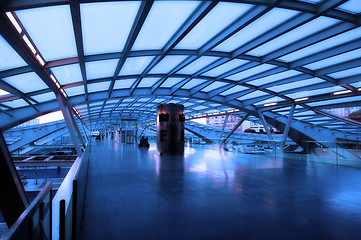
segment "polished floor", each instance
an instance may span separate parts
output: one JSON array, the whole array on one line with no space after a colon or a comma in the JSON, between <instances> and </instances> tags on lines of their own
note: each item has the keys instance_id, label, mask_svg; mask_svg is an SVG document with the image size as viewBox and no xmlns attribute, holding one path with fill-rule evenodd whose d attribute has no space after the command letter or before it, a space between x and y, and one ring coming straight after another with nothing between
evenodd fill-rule
<instances>
[{"instance_id":1,"label":"polished floor","mask_svg":"<svg viewBox=\"0 0 361 240\"><path fill-rule=\"evenodd\" d=\"M90 154L89 176L85 206L84 223L82 229L82 239L238 239L349 239L360 239L361 233L361 169L265 156L221 151L216 146L199 146L187 147L185 156L159 156L153 146L149 149L140 149L133 145L125 145L106 140L102 142L93 142Z\"/></svg>"}]
</instances>

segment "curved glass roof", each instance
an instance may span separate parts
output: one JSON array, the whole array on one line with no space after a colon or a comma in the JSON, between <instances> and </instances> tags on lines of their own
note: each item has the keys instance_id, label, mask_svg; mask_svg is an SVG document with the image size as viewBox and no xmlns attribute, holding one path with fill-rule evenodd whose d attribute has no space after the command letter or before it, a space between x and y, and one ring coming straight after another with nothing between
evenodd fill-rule
<instances>
[{"instance_id":1,"label":"curved glass roof","mask_svg":"<svg viewBox=\"0 0 361 240\"><path fill-rule=\"evenodd\" d=\"M62 1L20 0L10 2L2 8L0 22L0 127L4 129L14 123L22 122L60 108L55 95L64 99L70 107L75 107L84 122L93 127L104 119L136 118L145 122L155 122L156 105L160 103L184 103L187 116L210 114L216 112L238 110L253 113L259 111L271 113L275 116L287 116L291 104L297 104L294 120L305 123L357 134L361 132L359 127L352 127L338 118L323 114L322 109L338 107L361 106L361 5L359 0L313 1L270 1L266 0L222 1L114 1L107 2L85 1Z\"/></svg>"}]
</instances>

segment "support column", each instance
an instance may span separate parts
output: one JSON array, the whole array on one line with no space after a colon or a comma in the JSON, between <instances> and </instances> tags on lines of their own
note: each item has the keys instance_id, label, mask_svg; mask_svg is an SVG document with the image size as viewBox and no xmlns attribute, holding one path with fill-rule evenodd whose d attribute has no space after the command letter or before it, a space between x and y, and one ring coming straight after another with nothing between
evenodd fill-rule
<instances>
[{"instance_id":1,"label":"support column","mask_svg":"<svg viewBox=\"0 0 361 240\"><path fill-rule=\"evenodd\" d=\"M27 198L21 181L16 170L7 147L5 140L1 131L0 132L0 197L0 208L3 215L5 219L6 223L9 228L13 225L26 208L28 207L29 203Z\"/></svg>"},{"instance_id":2,"label":"support column","mask_svg":"<svg viewBox=\"0 0 361 240\"><path fill-rule=\"evenodd\" d=\"M78 126L76 119L75 119L73 114L71 110L68 108L70 113L71 119L73 123L74 129L75 129L80 140L83 148L85 148L86 145L83 134L81 132Z\"/></svg>"},{"instance_id":3,"label":"support column","mask_svg":"<svg viewBox=\"0 0 361 240\"><path fill-rule=\"evenodd\" d=\"M58 94L56 94L58 102L66 123L71 137L72 141L73 142L78 156L81 156L82 154L81 146L80 146L78 141L76 132L75 128L74 123L71 116L72 115L68 107L65 103L62 97Z\"/></svg>"},{"instance_id":4,"label":"support column","mask_svg":"<svg viewBox=\"0 0 361 240\"><path fill-rule=\"evenodd\" d=\"M227 138L223 139L220 145L223 145L226 141L238 128L247 118L249 116L248 112L237 124L226 137Z\"/></svg>"},{"instance_id":5,"label":"support column","mask_svg":"<svg viewBox=\"0 0 361 240\"><path fill-rule=\"evenodd\" d=\"M285 144L286 141L289 133L290 128L293 118L293 116L295 108L295 104L292 104L291 107L288 118L287 123L284 130L282 141L281 140L280 150L283 151Z\"/></svg>"},{"instance_id":6,"label":"support column","mask_svg":"<svg viewBox=\"0 0 361 240\"><path fill-rule=\"evenodd\" d=\"M263 113L259 110L257 110L259 117L262 122L263 125L265 129L267 134L270 141L274 141L273 137L269 129L269 127L264 117Z\"/></svg>"},{"instance_id":7,"label":"support column","mask_svg":"<svg viewBox=\"0 0 361 240\"><path fill-rule=\"evenodd\" d=\"M229 115L230 114L227 114L224 120L224 121L221 132L219 138L219 142L223 141L222 140L223 135L225 127L228 121Z\"/></svg>"}]
</instances>

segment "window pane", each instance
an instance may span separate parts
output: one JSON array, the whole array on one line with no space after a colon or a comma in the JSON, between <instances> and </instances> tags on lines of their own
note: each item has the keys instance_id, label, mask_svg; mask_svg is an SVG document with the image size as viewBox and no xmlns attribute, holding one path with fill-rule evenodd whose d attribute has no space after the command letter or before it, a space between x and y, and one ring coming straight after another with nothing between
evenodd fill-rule
<instances>
[{"instance_id":1,"label":"window pane","mask_svg":"<svg viewBox=\"0 0 361 240\"><path fill-rule=\"evenodd\" d=\"M153 59L155 57L129 57L131 58L127 58L119 74L119 76L122 75L140 75L145 69Z\"/></svg>"},{"instance_id":2,"label":"window pane","mask_svg":"<svg viewBox=\"0 0 361 240\"><path fill-rule=\"evenodd\" d=\"M224 73L236 68L249 62L249 61L239 59L235 59L230 61L229 61L219 66L208 71L201 75L216 77Z\"/></svg>"},{"instance_id":3,"label":"window pane","mask_svg":"<svg viewBox=\"0 0 361 240\"><path fill-rule=\"evenodd\" d=\"M217 82L217 81L213 83L202 89L201 91L205 92L209 92L216 89L224 86L228 84L228 83L221 82Z\"/></svg>"},{"instance_id":4,"label":"window pane","mask_svg":"<svg viewBox=\"0 0 361 240\"><path fill-rule=\"evenodd\" d=\"M31 72L29 73L21 74L5 78L3 78L3 80L17 89L22 92L25 93L33 92L38 90L42 90L48 88L48 87L42 80L35 72Z\"/></svg>"},{"instance_id":5,"label":"window pane","mask_svg":"<svg viewBox=\"0 0 361 240\"><path fill-rule=\"evenodd\" d=\"M262 64L257 66L246 70L236 74L232 75L228 77L226 77L226 79L235 80L233 81L238 81L246 78L257 74L260 73L264 72L273 68L275 68L275 66L268 64Z\"/></svg>"},{"instance_id":6,"label":"window pane","mask_svg":"<svg viewBox=\"0 0 361 240\"><path fill-rule=\"evenodd\" d=\"M151 70L150 73L167 73L173 69L177 66L188 57L186 56L167 56Z\"/></svg>"},{"instance_id":7,"label":"window pane","mask_svg":"<svg viewBox=\"0 0 361 240\"><path fill-rule=\"evenodd\" d=\"M258 97L262 96L267 95L267 93L257 90L253 92L245 95L236 99L243 101L249 99Z\"/></svg>"},{"instance_id":8,"label":"window pane","mask_svg":"<svg viewBox=\"0 0 361 240\"><path fill-rule=\"evenodd\" d=\"M226 96L231 95L231 94L242 91L248 89L247 87L236 85L238 86L235 86L231 88L226 91L223 92L219 95Z\"/></svg>"},{"instance_id":9,"label":"window pane","mask_svg":"<svg viewBox=\"0 0 361 240\"><path fill-rule=\"evenodd\" d=\"M190 89L199 85L205 82L206 82L206 80L200 79L193 79L191 80L181 88L184 89Z\"/></svg>"},{"instance_id":10,"label":"window pane","mask_svg":"<svg viewBox=\"0 0 361 240\"><path fill-rule=\"evenodd\" d=\"M49 92L47 93L46 93L38 95L32 96L33 99L41 103L42 102L50 101L51 100L55 100L56 98L54 93L53 92Z\"/></svg>"},{"instance_id":11,"label":"window pane","mask_svg":"<svg viewBox=\"0 0 361 240\"><path fill-rule=\"evenodd\" d=\"M135 79L120 79L122 80L118 80L115 82L114 89L119 89L130 88L133 84L135 81Z\"/></svg>"},{"instance_id":12,"label":"window pane","mask_svg":"<svg viewBox=\"0 0 361 240\"><path fill-rule=\"evenodd\" d=\"M331 76L333 78L343 78L352 76L356 75L361 74L361 67L358 67L354 68L338 72L336 72L328 75Z\"/></svg>"},{"instance_id":13,"label":"window pane","mask_svg":"<svg viewBox=\"0 0 361 240\"><path fill-rule=\"evenodd\" d=\"M22 99L19 99L15 100L1 103L4 105L12 108L18 108L26 106L28 106L28 103L24 100Z\"/></svg>"},{"instance_id":14,"label":"window pane","mask_svg":"<svg viewBox=\"0 0 361 240\"><path fill-rule=\"evenodd\" d=\"M311 103L307 103L307 105L311 106L311 107L327 105L334 104L346 103L351 102L349 103L356 101L361 101L361 96L356 96L352 97L348 97L336 99L323 101L315 102Z\"/></svg>"},{"instance_id":15,"label":"window pane","mask_svg":"<svg viewBox=\"0 0 361 240\"><path fill-rule=\"evenodd\" d=\"M168 88L172 87L176 84L182 80L184 79L182 78L168 78L161 86L161 87Z\"/></svg>"},{"instance_id":16,"label":"window pane","mask_svg":"<svg viewBox=\"0 0 361 240\"><path fill-rule=\"evenodd\" d=\"M195 73L203 68L207 66L218 59L220 58L218 57L211 57L205 56L193 61L193 62L177 72L177 73L182 74L187 74L191 75Z\"/></svg>"},{"instance_id":17,"label":"window pane","mask_svg":"<svg viewBox=\"0 0 361 240\"><path fill-rule=\"evenodd\" d=\"M311 96L324 94L331 93L338 91L344 90L346 89L340 86L335 86L333 87L332 87L320 89L308 91L296 92L297 93L287 94L286 96L291 98L294 99L305 97L309 97Z\"/></svg>"},{"instance_id":18,"label":"window pane","mask_svg":"<svg viewBox=\"0 0 361 240\"><path fill-rule=\"evenodd\" d=\"M113 59L109 60L105 60L99 61L87 62L85 63L86 69L87 79L89 80L93 79L109 77L113 77L116 68L119 61L118 59Z\"/></svg>"},{"instance_id":19,"label":"window pane","mask_svg":"<svg viewBox=\"0 0 361 240\"><path fill-rule=\"evenodd\" d=\"M161 79L159 78L143 78L140 83L139 82L138 88L142 88L151 87L158 81Z\"/></svg>"},{"instance_id":20,"label":"window pane","mask_svg":"<svg viewBox=\"0 0 361 240\"><path fill-rule=\"evenodd\" d=\"M290 70L282 72L276 74L272 74L272 75L266 77L260 78L256 80L248 82L250 84L255 86L259 86L263 85L283 79L290 77L297 76L295 75L300 75L300 72L293 70Z\"/></svg>"},{"instance_id":21,"label":"window pane","mask_svg":"<svg viewBox=\"0 0 361 240\"><path fill-rule=\"evenodd\" d=\"M0 36L0 50L1 48L0 55L0 71L7 70L13 68L15 68L24 66L28 65L25 62L9 44Z\"/></svg>"},{"instance_id":22,"label":"window pane","mask_svg":"<svg viewBox=\"0 0 361 240\"><path fill-rule=\"evenodd\" d=\"M338 7L339 9L347 11L353 13L361 13L361 5L359 0L348 0L348 1Z\"/></svg>"},{"instance_id":23,"label":"window pane","mask_svg":"<svg viewBox=\"0 0 361 240\"><path fill-rule=\"evenodd\" d=\"M255 105L263 105L268 103L272 103L279 102L283 100L285 100L279 97L271 97L271 98L255 103Z\"/></svg>"},{"instance_id":24,"label":"window pane","mask_svg":"<svg viewBox=\"0 0 361 240\"><path fill-rule=\"evenodd\" d=\"M302 87L312 85L323 82L325 82L325 81L319 78L310 78L312 79L303 80L280 85L272 86L274 87L266 88L268 89L275 92L280 92L293 89Z\"/></svg>"},{"instance_id":25,"label":"window pane","mask_svg":"<svg viewBox=\"0 0 361 240\"><path fill-rule=\"evenodd\" d=\"M79 64L70 64L72 65L68 65L52 68L51 69L57 79L61 85L69 84L70 83L81 82L83 81Z\"/></svg>"},{"instance_id":26,"label":"window pane","mask_svg":"<svg viewBox=\"0 0 361 240\"><path fill-rule=\"evenodd\" d=\"M78 86L64 89L67 94L69 97L77 95L81 95L85 93L84 88L84 86L82 85L80 86Z\"/></svg>"},{"instance_id":27,"label":"window pane","mask_svg":"<svg viewBox=\"0 0 361 240\"><path fill-rule=\"evenodd\" d=\"M316 62L306 65L303 67L313 70L315 70L323 68L336 64L359 58L360 58L361 54L361 49L356 49L358 50L351 51L341 54Z\"/></svg>"},{"instance_id":28,"label":"window pane","mask_svg":"<svg viewBox=\"0 0 361 240\"><path fill-rule=\"evenodd\" d=\"M88 84L88 91L89 93L93 92L104 91L108 91L110 83L109 81L105 82L102 82L90 84Z\"/></svg>"}]
</instances>

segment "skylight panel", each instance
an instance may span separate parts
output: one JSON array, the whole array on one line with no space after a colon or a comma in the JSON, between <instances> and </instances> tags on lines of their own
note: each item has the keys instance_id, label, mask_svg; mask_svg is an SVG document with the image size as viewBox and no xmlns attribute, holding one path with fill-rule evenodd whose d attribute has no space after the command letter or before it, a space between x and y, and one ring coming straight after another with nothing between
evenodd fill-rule
<instances>
[{"instance_id":1,"label":"skylight panel","mask_svg":"<svg viewBox=\"0 0 361 240\"><path fill-rule=\"evenodd\" d=\"M50 92L46 93L33 96L31 97L35 100L41 103L44 102L52 100L55 100L56 98L55 94L53 92Z\"/></svg>"},{"instance_id":2,"label":"skylight panel","mask_svg":"<svg viewBox=\"0 0 361 240\"><path fill-rule=\"evenodd\" d=\"M246 78L257 74L260 73L264 72L271 69L275 68L275 66L270 64L262 64L257 66L246 70L236 74L226 77L226 79L229 79L234 81L238 81Z\"/></svg>"},{"instance_id":3,"label":"skylight panel","mask_svg":"<svg viewBox=\"0 0 361 240\"><path fill-rule=\"evenodd\" d=\"M182 89L192 89L192 88L197 86L205 82L206 82L206 80L200 79L192 79L183 86Z\"/></svg>"},{"instance_id":4,"label":"skylight panel","mask_svg":"<svg viewBox=\"0 0 361 240\"><path fill-rule=\"evenodd\" d=\"M116 68L119 61L118 59L113 59L109 60L95 61L85 63L86 69L87 78L88 80L101 78L112 77L113 77Z\"/></svg>"},{"instance_id":5,"label":"skylight panel","mask_svg":"<svg viewBox=\"0 0 361 240\"><path fill-rule=\"evenodd\" d=\"M108 82L102 82L90 84L87 85L88 89L88 91L89 93L94 92L103 91L107 91L109 89L110 81L106 81Z\"/></svg>"},{"instance_id":6,"label":"skylight panel","mask_svg":"<svg viewBox=\"0 0 361 240\"><path fill-rule=\"evenodd\" d=\"M25 100L21 99L17 99L15 100L4 102L2 104L9 107L14 108L18 108L28 106L28 104Z\"/></svg>"},{"instance_id":7,"label":"skylight panel","mask_svg":"<svg viewBox=\"0 0 361 240\"><path fill-rule=\"evenodd\" d=\"M162 49L167 42L185 21L198 5L200 3L196 1L155 1L138 36L134 44L133 49L134 50Z\"/></svg>"},{"instance_id":8,"label":"skylight panel","mask_svg":"<svg viewBox=\"0 0 361 240\"><path fill-rule=\"evenodd\" d=\"M221 93L220 94L220 95L225 96L231 95L231 94L235 93L248 89L247 87L236 85L238 86L235 86L229 89L228 90Z\"/></svg>"},{"instance_id":9,"label":"skylight panel","mask_svg":"<svg viewBox=\"0 0 361 240\"><path fill-rule=\"evenodd\" d=\"M348 1L338 7L338 9L339 9L350 12L356 14L361 13L361 5L359 0L348 0Z\"/></svg>"},{"instance_id":10,"label":"skylight panel","mask_svg":"<svg viewBox=\"0 0 361 240\"><path fill-rule=\"evenodd\" d=\"M192 30L176 47L178 49L198 49L218 33L221 31L238 18L243 15L246 11L250 9L251 5L235 3L230 3L222 2L218 3L216 7L201 20Z\"/></svg>"},{"instance_id":11,"label":"skylight panel","mask_svg":"<svg viewBox=\"0 0 361 240\"><path fill-rule=\"evenodd\" d=\"M319 89L307 91L298 92L290 94L286 94L286 96L290 98L295 99L306 97L314 96L316 95L327 94L343 90L345 90L343 87L339 86L334 86L332 87Z\"/></svg>"},{"instance_id":12,"label":"skylight panel","mask_svg":"<svg viewBox=\"0 0 361 240\"><path fill-rule=\"evenodd\" d=\"M191 108L196 111L207 109L209 107L203 106L198 106Z\"/></svg>"},{"instance_id":13,"label":"skylight panel","mask_svg":"<svg viewBox=\"0 0 361 240\"><path fill-rule=\"evenodd\" d=\"M119 89L130 88L133 84L135 81L135 79L120 79L122 80L117 80L114 85L114 89ZM126 99L122 100L125 101L126 101Z\"/></svg>"},{"instance_id":14,"label":"skylight panel","mask_svg":"<svg viewBox=\"0 0 361 240\"><path fill-rule=\"evenodd\" d=\"M79 95L81 95L85 93L84 88L84 86L82 85L80 86L78 86L64 89L67 94L69 97Z\"/></svg>"},{"instance_id":15,"label":"skylight panel","mask_svg":"<svg viewBox=\"0 0 361 240\"><path fill-rule=\"evenodd\" d=\"M204 92L209 92L216 89L224 86L228 84L229 83L220 82L216 81L214 82L201 90Z\"/></svg>"},{"instance_id":16,"label":"skylight panel","mask_svg":"<svg viewBox=\"0 0 361 240\"><path fill-rule=\"evenodd\" d=\"M61 85L69 84L70 83L81 82L83 81L79 64L69 64L71 65L66 65L53 68L51 68L52 71L55 76Z\"/></svg>"},{"instance_id":17,"label":"skylight panel","mask_svg":"<svg viewBox=\"0 0 361 240\"><path fill-rule=\"evenodd\" d=\"M85 55L114 52L121 52L123 49L138 11L140 5L140 1L113 2L89 3L80 4L81 19L84 48Z\"/></svg>"},{"instance_id":18,"label":"skylight panel","mask_svg":"<svg viewBox=\"0 0 361 240\"><path fill-rule=\"evenodd\" d=\"M308 79L299 81L291 82L286 84L278 85L268 88L266 89L276 92L280 92L293 89L307 86L312 85L323 82L325 82L325 81L319 78L310 78L312 79Z\"/></svg>"},{"instance_id":19,"label":"skylight panel","mask_svg":"<svg viewBox=\"0 0 361 240\"><path fill-rule=\"evenodd\" d=\"M203 56L205 57L200 57L200 58L194 61L190 64L178 71L177 72L177 73L182 74L187 74L191 75L195 73L203 68L207 66L213 62L219 59L219 57Z\"/></svg>"},{"instance_id":20,"label":"skylight panel","mask_svg":"<svg viewBox=\"0 0 361 240\"><path fill-rule=\"evenodd\" d=\"M45 89L49 87L42 81L42 79L34 72L29 72L31 73L27 73L16 75L9 77L3 78L3 80L14 87L20 91L24 93L27 93Z\"/></svg>"},{"instance_id":21,"label":"skylight panel","mask_svg":"<svg viewBox=\"0 0 361 240\"><path fill-rule=\"evenodd\" d=\"M139 82L138 88L144 88L151 87L157 82L161 79L159 78L143 78L140 83Z\"/></svg>"},{"instance_id":22,"label":"skylight panel","mask_svg":"<svg viewBox=\"0 0 361 240\"><path fill-rule=\"evenodd\" d=\"M333 47L356 39L361 38L361 27L359 27L354 29L335 36L331 38L329 38L323 41L316 43L304 48L281 57L279 59L286 62L291 62L296 60L316 53Z\"/></svg>"},{"instance_id":23,"label":"skylight panel","mask_svg":"<svg viewBox=\"0 0 361 240\"><path fill-rule=\"evenodd\" d=\"M356 88L360 88L361 86L361 81L360 81L356 83L351 84L353 85L352 86ZM360 90L359 89L359 91L360 91Z\"/></svg>"},{"instance_id":24,"label":"skylight panel","mask_svg":"<svg viewBox=\"0 0 361 240\"><path fill-rule=\"evenodd\" d=\"M26 63L17 53L5 40L0 34L0 50L1 48L0 55L0 71L6 70L19 67L22 67L27 65Z\"/></svg>"},{"instance_id":25,"label":"skylight panel","mask_svg":"<svg viewBox=\"0 0 361 240\"><path fill-rule=\"evenodd\" d=\"M283 100L285 100L279 97L271 97L271 98L255 103L255 105L262 105L270 103L274 103L279 102Z\"/></svg>"},{"instance_id":26,"label":"skylight panel","mask_svg":"<svg viewBox=\"0 0 361 240\"><path fill-rule=\"evenodd\" d=\"M306 68L313 70L324 68L340 63L355 59L360 58L361 54L361 49L359 49L351 51L341 54L312 63L304 66Z\"/></svg>"},{"instance_id":27,"label":"skylight panel","mask_svg":"<svg viewBox=\"0 0 361 240\"><path fill-rule=\"evenodd\" d=\"M256 80L248 82L250 84L255 86L259 86L263 85L283 79L302 74L300 72L293 70L288 70L276 74L270 75L266 77L260 78Z\"/></svg>"},{"instance_id":28,"label":"skylight panel","mask_svg":"<svg viewBox=\"0 0 361 240\"><path fill-rule=\"evenodd\" d=\"M169 88L174 86L174 85L178 83L182 80L184 79L182 78L169 78L160 86L164 88Z\"/></svg>"},{"instance_id":29,"label":"skylight panel","mask_svg":"<svg viewBox=\"0 0 361 240\"><path fill-rule=\"evenodd\" d=\"M255 91L250 93L238 98L237 99L242 101L258 97L267 95L268 94L262 91L257 90Z\"/></svg>"},{"instance_id":30,"label":"skylight panel","mask_svg":"<svg viewBox=\"0 0 361 240\"><path fill-rule=\"evenodd\" d=\"M248 53L248 54L256 56L263 56L268 54L284 46L289 45L301 39L309 36L339 22L339 20L322 16L321 16L307 23L272 40L256 48Z\"/></svg>"},{"instance_id":31,"label":"skylight panel","mask_svg":"<svg viewBox=\"0 0 361 240\"><path fill-rule=\"evenodd\" d=\"M119 76L124 75L140 75L150 63L153 59L154 57L147 56L145 57L131 57L127 58L119 74Z\"/></svg>"},{"instance_id":32,"label":"skylight panel","mask_svg":"<svg viewBox=\"0 0 361 240\"><path fill-rule=\"evenodd\" d=\"M236 59L229 61L221 65L206 72L201 75L216 77L223 74L224 73L236 68L249 62L249 61L239 59Z\"/></svg>"},{"instance_id":33,"label":"skylight panel","mask_svg":"<svg viewBox=\"0 0 361 240\"><path fill-rule=\"evenodd\" d=\"M356 75L361 74L361 67L355 67L357 68L353 68L338 72L336 72L328 75L330 76L330 77L338 79L336 78L344 78Z\"/></svg>"},{"instance_id":34,"label":"skylight panel","mask_svg":"<svg viewBox=\"0 0 361 240\"><path fill-rule=\"evenodd\" d=\"M338 104L345 103L349 103L357 101L361 101L361 96L355 96L351 97L339 98L335 99L322 101L316 102L308 103L306 104L312 107L327 105Z\"/></svg>"},{"instance_id":35,"label":"skylight panel","mask_svg":"<svg viewBox=\"0 0 361 240\"><path fill-rule=\"evenodd\" d=\"M299 13L296 11L278 8L275 8L270 11L259 18L220 44L213 49L217 51L225 51L230 52L235 50L250 41L276 26L284 22Z\"/></svg>"},{"instance_id":36,"label":"skylight panel","mask_svg":"<svg viewBox=\"0 0 361 240\"><path fill-rule=\"evenodd\" d=\"M183 61L187 58L187 56L179 55L181 56L176 55L178 56L167 56L156 65L150 72L151 74L154 73L167 73L169 72L177 66Z\"/></svg>"},{"instance_id":37,"label":"skylight panel","mask_svg":"<svg viewBox=\"0 0 361 240\"><path fill-rule=\"evenodd\" d=\"M77 50L74 35L74 31L70 9L70 5L59 5L61 6L56 6L37 8L32 8L24 10L16 11L16 14L23 25L36 46L46 61L73 57L77 56Z\"/></svg>"}]
</instances>

